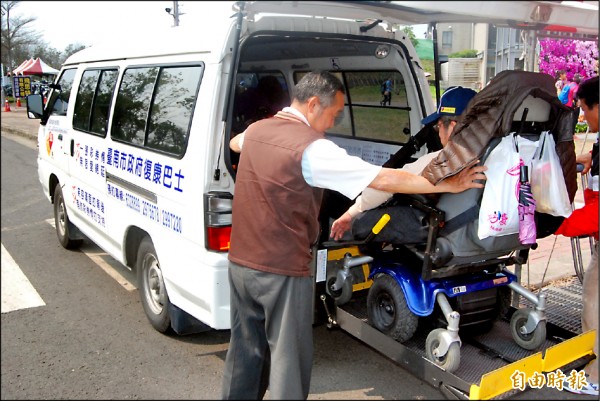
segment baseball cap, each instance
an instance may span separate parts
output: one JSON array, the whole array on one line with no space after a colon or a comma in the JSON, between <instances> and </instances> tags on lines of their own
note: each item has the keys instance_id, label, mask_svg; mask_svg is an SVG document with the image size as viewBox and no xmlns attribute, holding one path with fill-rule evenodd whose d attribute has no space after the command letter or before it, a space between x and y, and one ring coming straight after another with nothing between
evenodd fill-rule
<instances>
[{"instance_id":1,"label":"baseball cap","mask_svg":"<svg viewBox=\"0 0 600 401\"><path fill-rule=\"evenodd\" d=\"M433 113L423 119L421 123L425 125L437 120L443 116L456 116L462 114L469 102L477 93L477 92L471 89L458 86L454 86L447 89L442 95L438 109Z\"/></svg>"}]
</instances>

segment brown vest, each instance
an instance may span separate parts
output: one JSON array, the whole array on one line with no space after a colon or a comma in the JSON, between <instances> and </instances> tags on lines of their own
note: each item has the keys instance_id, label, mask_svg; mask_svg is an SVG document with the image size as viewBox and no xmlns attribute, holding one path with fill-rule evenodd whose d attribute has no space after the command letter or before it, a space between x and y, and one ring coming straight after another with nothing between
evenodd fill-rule
<instances>
[{"instance_id":1,"label":"brown vest","mask_svg":"<svg viewBox=\"0 0 600 401\"><path fill-rule=\"evenodd\" d=\"M306 147L317 139L322 139L323 135L305 124L292 114L279 112L275 117L259 121L251 125L246 131L237 174L233 204L232 228L229 258L233 262L257 270L290 276L307 276L311 274L309 265L312 259L310 247L318 239L319 231L318 215L323 190L309 186L303 178L301 165L302 155Z\"/></svg>"}]
</instances>

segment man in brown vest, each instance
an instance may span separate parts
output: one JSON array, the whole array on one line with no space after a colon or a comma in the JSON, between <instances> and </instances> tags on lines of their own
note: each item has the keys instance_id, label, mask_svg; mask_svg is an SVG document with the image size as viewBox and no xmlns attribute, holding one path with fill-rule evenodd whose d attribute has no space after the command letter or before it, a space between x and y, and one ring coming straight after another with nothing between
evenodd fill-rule
<instances>
[{"instance_id":1,"label":"man in brown vest","mask_svg":"<svg viewBox=\"0 0 600 401\"><path fill-rule=\"evenodd\" d=\"M305 75L295 87L292 104L270 118L256 122L236 138L236 146L242 149L237 174L233 208L229 278L231 293L231 339L225 363L223 390L223 399L262 399L268 387L271 399L307 399L309 391L313 357L312 306L311 247L319 237L318 218L323 189L335 190L353 200L367 187L394 193L422 193L461 192L470 188L481 188L486 167L470 165L454 176L446 179L434 186L425 178L405 171L373 165L353 156L324 137L324 132L335 124L335 119L344 109L345 86L329 72L312 72Z\"/></svg>"}]
</instances>

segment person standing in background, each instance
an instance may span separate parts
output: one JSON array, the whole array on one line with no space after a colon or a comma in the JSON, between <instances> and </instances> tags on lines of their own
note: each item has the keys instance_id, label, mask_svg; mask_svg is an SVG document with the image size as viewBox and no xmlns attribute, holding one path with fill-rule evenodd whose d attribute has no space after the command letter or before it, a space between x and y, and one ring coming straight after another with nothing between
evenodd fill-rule
<instances>
[{"instance_id":1,"label":"person standing in background","mask_svg":"<svg viewBox=\"0 0 600 401\"><path fill-rule=\"evenodd\" d=\"M555 85L557 92L557 96L560 94L567 80L567 77L565 69L561 69L556 71L556 79Z\"/></svg>"},{"instance_id":2,"label":"person standing in background","mask_svg":"<svg viewBox=\"0 0 600 401\"><path fill-rule=\"evenodd\" d=\"M392 79L390 76L382 85L383 93L383 98L381 102L381 105L385 106L387 102L388 107L389 105L390 107L391 103L393 84Z\"/></svg>"},{"instance_id":3,"label":"person standing in background","mask_svg":"<svg viewBox=\"0 0 600 401\"><path fill-rule=\"evenodd\" d=\"M599 221L598 217L599 163L598 141L599 117L599 77L595 76L582 82L579 86L577 93L579 104L589 125L589 131L598 133L591 152L578 155L576 161L584 166L582 174L588 174L588 186L584 191L585 206L575 210L568 216L554 234L570 237L589 235L593 236L595 240L590 263L584 273L582 298L583 306L581 323L583 332L595 330L596 336L593 348L596 359L592 360L584 369L586 376L586 382L582 388L572 387L568 381L564 382L563 388L567 391L579 394L586 394L598 396L598 361L599 355L598 298L599 294L598 267L598 239Z\"/></svg>"},{"instance_id":4,"label":"person standing in background","mask_svg":"<svg viewBox=\"0 0 600 401\"><path fill-rule=\"evenodd\" d=\"M571 82L569 90L567 100L568 98L566 105L570 107L576 107L576 95L579 85L581 81L581 76L579 73L575 73L573 77L573 81Z\"/></svg>"}]
</instances>

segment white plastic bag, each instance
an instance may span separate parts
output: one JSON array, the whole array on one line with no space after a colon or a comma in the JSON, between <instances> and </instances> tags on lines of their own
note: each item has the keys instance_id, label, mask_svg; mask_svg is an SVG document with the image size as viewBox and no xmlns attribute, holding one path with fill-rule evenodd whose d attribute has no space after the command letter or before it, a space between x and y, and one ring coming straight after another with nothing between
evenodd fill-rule
<instances>
[{"instance_id":1,"label":"white plastic bag","mask_svg":"<svg viewBox=\"0 0 600 401\"><path fill-rule=\"evenodd\" d=\"M518 203L519 175L521 160L515 146L514 132L503 138L497 146L492 150L484 163L488 168L485 173L487 178L484 189L479 213L478 230L478 237L482 239L492 236L500 236L518 233L519 229Z\"/></svg>"},{"instance_id":2,"label":"white plastic bag","mask_svg":"<svg viewBox=\"0 0 600 401\"><path fill-rule=\"evenodd\" d=\"M536 201L536 211L542 213L551 214L549 215L567 217L571 214L572 210L559 158L556 152L555 143L553 136L549 131L544 131L540 137L540 144L532 160L531 178L532 193Z\"/></svg>"},{"instance_id":3,"label":"white plastic bag","mask_svg":"<svg viewBox=\"0 0 600 401\"><path fill-rule=\"evenodd\" d=\"M533 158L537 151L539 143L539 139L533 140L527 137L516 135L515 138L517 146L517 150L520 157L524 165L528 167L529 171L531 171L531 163Z\"/></svg>"}]
</instances>

